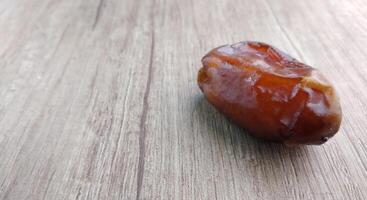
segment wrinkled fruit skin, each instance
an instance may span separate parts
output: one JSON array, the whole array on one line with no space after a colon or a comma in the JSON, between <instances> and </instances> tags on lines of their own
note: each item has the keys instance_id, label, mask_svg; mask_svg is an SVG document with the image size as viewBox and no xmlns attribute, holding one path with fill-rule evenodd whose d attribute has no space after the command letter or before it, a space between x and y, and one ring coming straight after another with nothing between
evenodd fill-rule
<instances>
[{"instance_id":1,"label":"wrinkled fruit skin","mask_svg":"<svg viewBox=\"0 0 367 200\"><path fill-rule=\"evenodd\" d=\"M257 42L241 42L231 45L222 46L211 51L202 59L203 66L198 73L198 84L208 101L222 113L247 130L254 136L269 140L278 141L291 146L301 144L323 144L339 130L342 114L338 97L333 87L319 71L292 58L288 55L269 45Z\"/></svg>"}]
</instances>

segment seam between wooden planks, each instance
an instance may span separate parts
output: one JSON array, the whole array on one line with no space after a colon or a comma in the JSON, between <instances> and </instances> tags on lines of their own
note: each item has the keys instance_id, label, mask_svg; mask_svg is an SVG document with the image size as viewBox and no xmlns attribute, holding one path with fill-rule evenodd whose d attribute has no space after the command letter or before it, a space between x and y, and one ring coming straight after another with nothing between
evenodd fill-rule
<instances>
[{"instance_id":1,"label":"seam between wooden planks","mask_svg":"<svg viewBox=\"0 0 367 200\"><path fill-rule=\"evenodd\" d=\"M142 187L143 179L144 175L145 157L145 148L146 128L147 130L146 122L148 110L149 105L148 100L150 92L152 76L153 76L153 61L154 57L155 39L155 26L154 15L155 1L153 0L152 6L151 17L151 42L150 55L149 66L148 77L146 85L146 89L144 94L143 103L143 109L142 116L141 116L139 128L140 128L139 135L139 145L138 164L137 183L137 187L136 200L140 199L140 195Z\"/></svg>"}]
</instances>

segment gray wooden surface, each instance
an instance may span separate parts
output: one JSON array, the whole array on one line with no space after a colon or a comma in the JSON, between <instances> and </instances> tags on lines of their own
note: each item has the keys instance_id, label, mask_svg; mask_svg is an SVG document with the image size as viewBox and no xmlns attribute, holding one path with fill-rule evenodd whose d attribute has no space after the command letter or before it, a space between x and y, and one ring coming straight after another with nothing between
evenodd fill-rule
<instances>
[{"instance_id":1,"label":"gray wooden surface","mask_svg":"<svg viewBox=\"0 0 367 200\"><path fill-rule=\"evenodd\" d=\"M367 199L367 16L367 1L363 0L198 0L0 0L0 199L240 199ZM244 40L254 40L267 42L318 68L331 79L340 95L344 116L340 132L325 145L290 148L254 139L224 117L205 101L196 84L196 77L201 57L213 47Z\"/></svg>"}]
</instances>

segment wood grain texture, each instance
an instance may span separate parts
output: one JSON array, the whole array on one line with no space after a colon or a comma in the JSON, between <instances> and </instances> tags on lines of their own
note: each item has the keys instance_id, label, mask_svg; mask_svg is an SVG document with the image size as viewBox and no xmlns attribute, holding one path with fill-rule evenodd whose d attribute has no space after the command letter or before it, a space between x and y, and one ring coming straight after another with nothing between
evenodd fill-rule
<instances>
[{"instance_id":1,"label":"wood grain texture","mask_svg":"<svg viewBox=\"0 0 367 200\"><path fill-rule=\"evenodd\" d=\"M291 1L285 0L224 0L220 1L140 0L1 0L0 8L0 199L263 199L367 199L367 66L367 2L363 0L308 0ZM254 139L224 117L205 101L196 84L196 78L202 56L212 48L244 40L264 41L323 71L334 83L341 97L344 117L340 132L325 145L290 148Z\"/></svg>"}]
</instances>

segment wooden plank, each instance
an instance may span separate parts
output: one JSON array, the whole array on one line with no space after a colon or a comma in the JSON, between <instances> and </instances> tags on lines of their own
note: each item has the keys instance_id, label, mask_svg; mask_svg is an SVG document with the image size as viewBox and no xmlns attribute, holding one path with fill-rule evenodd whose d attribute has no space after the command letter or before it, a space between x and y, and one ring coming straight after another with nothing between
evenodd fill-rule
<instances>
[{"instance_id":1,"label":"wooden plank","mask_svg":"<svg viewBox=\"0 0 367 200\"><path fill-rule=\"evenodd\" d=\"M183 1L175 0L63 0L2 0L0 6L0 95L0 199L367 199L367 138L364 133L367 126L367 81L366 76L367 46L367 3L363 0L290 1L284 0ZM206 102L195 83L201 57L213 47L243 40L257 40L272 44L324 72L334 83L341 97L344 116L340 133L324 145L292 148L255 139L225 118Z\"/></svg>"}]
</instances>

